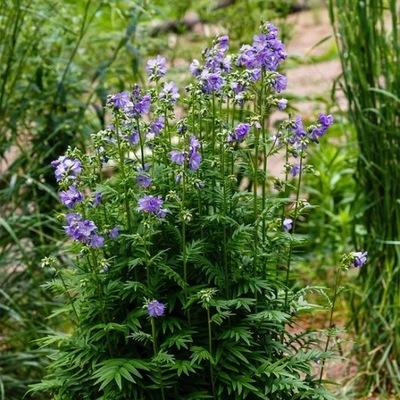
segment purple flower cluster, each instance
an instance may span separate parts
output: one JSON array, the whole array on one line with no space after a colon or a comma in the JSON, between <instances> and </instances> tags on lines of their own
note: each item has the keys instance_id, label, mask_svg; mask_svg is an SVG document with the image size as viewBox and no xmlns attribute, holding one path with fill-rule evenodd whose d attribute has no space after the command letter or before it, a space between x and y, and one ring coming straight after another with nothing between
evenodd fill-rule
<instances>
[{"instance_id":1,"label":"purple flower cluster","mask_svg":"<svg viewBox=\"0 0 400 400\"><path fill-rule=\"evenodd\" d=\"M202 155L197 151L201 148L200 143L195 136L192 135L190 139L189 150L186 158L186 153L183 151L179 151L175 150L170 152L171 161L181 166L187 160L189 167L191 171L197 170L200 166Z\"/></svg>"},{"instance_id":2,"label":"purple flower cluster","mask_svg":"<svg viewBox=\"0 0 400 400\"><path fill-rule=\"evenodd\" d=\"M162 208L163 202L163 200L158 196L147 195L140 199L139 200L139 212L155 214L158 218L164 218L169 210Z\"/></svg>"},{"instance_id":3,"label":"purple flower cluster","mask_svg":"<svg viewBox=\"0 0 400 400\"><path fill-rule=\"evenodd\" d=\"M289 130L289 134L288 141L294 147L293 153L294 157L298 157L298 152L301 152L302 149L307 148L306 137L307 139L307 134L303 124L302 118L300 116L296 116L294 120L295 121L291 121L292 125Z\"/></svg>"},{"instance_id":4,"label":"purple flower cluster","mask_svg":"<svg viewBox=\"0 0 400 400\"><path fill-rule=\"evenodd\" d=\"M56 168L55 173L56 180L59 181L63 179L75 180L77 176L81 173L82 169L82 165L80 159L75 159L73 160L65 156L61 156L56 160L51 162L51 165Z\"/></svg>"},{"instance_id":5,"label":"purple flower cluster","mask_svg":"<svg viewBox=\"0 0 400 400\"><path fill-rule=\"evenodd\" d=\"M206 49L203 53L203 57L205 60L205 67L201 66L198 60L193 60L189 67L190 72L200 80L203 92L208 94L219 91L225 83L225 79L222 74L231 72L231 56L225 54L230 46L228 44L229 40L228 36L221 36L214 41L213 45L210 49Z\"/></svg>"},{"instance_id":6,"label":"purple flower cluster","mask_svg":"<svg viewBox=\"0 0 400 400\"><path fill-rule=\"evenodd\" d=\"M66 206L71 209L74 208L75 204L83 201L83 196L81 192L77 190L76 186L75 185L71 185L66 191L61 191L60 194L60 198L62 203Z\"/></svg>"},{"instance_id":7,"label":"purple flower cluster","mask_svg":"<svg viewBox=\"0 0 400 400\"><path fill-rule=\"evenodd\" d=\"M164 304L157 301L158 300L153 300L148 304L147 309L150 317L158 317L164 315L165 309L165 308Z\"/></svg>"},{"instance_id":8,"label":"purple flower cluster","mask_svg":"<svg viewBox=\"0 0 400 400\"><path fill-rule=\"evenodd\" d=\"M138 118L140 115L149 113L151 102L151 95L148 93L142 96L140 86L136 84L131 94L125 91L114 95L110 97L107 102L108 104L112 104L115 108L124 111L125 113L133 118Z\"/></svg>"},{"instance_id":9,"label":"purple flower cluster","mask_svg":"<svg viewBox=\"0 0 400 400\"><path fill-rule=\"evenodd\" d=\"M318 144L319 142L318 138L322 137L325 133L328 128L333 124L333 118L331 115L321 114L320 115L318 119L318 124L312 128L309 134L310 139L314 142Z\"/></svg>"},{"instance_id":10,"label":"purple flower cluster","mask_svg":"<svg viewBox=\"0 0 400 400\"><path fill-rule=\"evenodd\" d=\"M104 243L104 237L97 235L97 227L93 221L89 220L83 220L81 215L74 213L68 213L66 217L68 225L64 227L65 232L73 239L82 243L86 243L94 248L98 248L103 247Z\"/></svg>"},{"instance_id":11,"label":"purple flower cluster","mask_svg":"<svg viewBox=\"0 0 400 400\"><path fill-rule=\"evenodd\" d=\"M249 123L239 123L234 130L234 132L233 136L231 135L228 136L228 142L236 141L240 141L244 140L247 136L250 130L251 126Z\"/></svg>"},{"instance_id":12,"label":"purple flower cluster","mask_svg":"<svg viewBox=\"0 0 400 400\"><path fill-rule=\"evenodd\" d=\"M157 81L157 80L165 75L167 71L166 63L166 59L163 57L159 55L154 59L149 59L146 66L146 70L148 74L150 82L151 81Z\"/></svg>"},{"instance_id":13,"label":"purple flower cluster","mask_svg":"<svg viewBox=\"0 0 400 400\"><path fill-rule=\"evenodd\" d=\"M239 56L237 62L239 66L244 66L252 70L259 70L263 69L271 71L275 71L278 67L281 61L286 59L285 48L283 44L277 37L278 30L275 26L268 22L263 27L264 33L254 36L252 46L248 45L244 45L241 47Z\"/></svg>"},{"instance_id":14,"label":"purple flower cluster","mask_svg":"<svg viewBox=\"0 0 400 400\"><path fill-rule=\"evenodd\" d=\"M318 138L324 135L326 131L333 123L333 117L330 115L320 114L317 124L313 125L307 129L304 127L303 122L300 116L296 116L292 122L288 132L289 133L288 142L294 146L295 150L294 156L297 157L297 152L307 147L308 139L316 143L319 143Z\"/></svg>"}]
</instances>

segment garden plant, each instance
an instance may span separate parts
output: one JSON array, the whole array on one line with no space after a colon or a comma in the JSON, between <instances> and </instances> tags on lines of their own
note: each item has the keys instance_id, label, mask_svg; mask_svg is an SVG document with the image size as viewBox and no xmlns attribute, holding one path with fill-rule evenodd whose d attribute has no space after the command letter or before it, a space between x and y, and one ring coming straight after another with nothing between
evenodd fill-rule
<instances>
[{"instance_id":1,"label":"garden plant","mask_svg":"<svg viewBox=\"0 0 400 400\"><path fill-rule=\"evenodd\" d=\"M106 107L109 118L109 126L92 135L87 153L73 147L52 162L65 212L57 215L69 242L66 254L70 265L61 268L58 258L49 254L42 264L55 274L45 287L66 300L52 315L65 317L67 329L64 333L51 332L41 342L44 347L53 349L47 377L32 388L32 392L52 395L54 399L269 399L336 399L326 388L323 373L326 360L334 356L333 308L340 291L340 276L349 266L360 267L366 262L366 252L351 252L344 256L338 269L333 295L329 296L319 286L293 290L291 268L301 255L297 251L304 239L296 233L297 221L312 208L302 196L302 176L312 168L307 163L307 149L318 144L333 121L332 116L321 114L314 123L306 125L299 116L284 119L275 132L268 131L267 121L273 111L286 109L287 101L280 94L286 87L286 78L276 70L286 55L276 27L267 21L251 45L243 45L237 54L229 54L229 36L219 36L203 54L202 61L194 60L189 66L194 81L181 90L167 78L166 58L160 56L147 62L148 89L135 84L125 91L109 96ZM330 307L330 328L323 336L320 331L295 329L298 316L315 310L318 306L305 300L310 292L321 294ZM283 155L283 178L269 176L268 169L270 158L278 153Z\"/></svg>"}]
</instances>

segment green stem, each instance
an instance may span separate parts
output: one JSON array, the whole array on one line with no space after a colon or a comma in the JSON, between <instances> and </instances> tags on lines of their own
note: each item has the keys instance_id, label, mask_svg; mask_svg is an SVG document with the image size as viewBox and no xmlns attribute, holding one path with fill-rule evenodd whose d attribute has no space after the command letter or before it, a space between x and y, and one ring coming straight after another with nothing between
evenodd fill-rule
<instances>
[{"instance_id":1,"label":"green stem","mask_svg":"<svg viewBox=\"0 0 400 400\"><path fill-rule=\"evenodd\" d=\"M334 293L331 306L329 322L328 333L324 351L326 353L328 350L332 333L331 331L333 327L333 315L338 295L338 292L340 288L341 273L341 269L339 267L336 272L335 284L334 289ZM325 357L322 361L322 365L319 378L319 383L321 384L322 379L325 367L326 360Z\"/></svg>"},{"instance_id":2,"label":"green stem","mask_svg":"<svg viewBox=\"0 0 400 400\"><path fill-rule=\"evenodd\" d=\"M257 270L259 259L258 255L259 251L259 224L258 217L259 219L258 200L258 182L259 144L259 133L258 129L255 129L254 150L253 169L254 167L253 193L254 222L254 242L253 265L253 277L256 278L257 276ZM255 306L256 311L258 307L258 292L254 290Z\"/></svg>"},{"instance_id":3,"label":"green stem","mask_svg":"<svg viewBox=\"0 0 400 400\"><path fill-rule=\"evenodd\" d=\"M79 328L79 316L74 303L74 300L69 291L66 283L63 277L59 268L55 265L54 264L54 268L56 269L57 274L59 277L61 281L65 291L69 299L71 306L76 317L77 325Z\"/></svg>"},{"instance_id":4,"label":"green stem","mask_svg":"<svg viewBox=\"0 0 400 400\"><path fill-rule=\"evenodd\" d=\"M156 331L155 322L155 318L151 317L152 337L153 345L154 357L157 357L158 351ZM160 380L160 385L162 400L165 400L165 396L163 382L161 371L158 361L157 362L157 368Z\"/></svg>"},{"instance_id":5,"label":"green stem","mask_svg":"<svg viewBox=\"0 0 400 400\"><path fill-rule=\"evenodd\" d=\"M213 353L212 344L212 334L211 317L209 307L207 307L207 311L208 329L208 337L209 351L211 358L212 356L212 351ZM214 375L214 371L213 367L212 360L210 360L210 377L212 388L213 398L216 399L215 390Z\"/></svg>"},{"instance_id":6,"label":"green stem","mask_svg":"<svg viewBox=\"0 0 400 400\"><path fill-rule=\"evenodd\" d=\"M184 285L184 290L185 302L189 301L188 300L188 282L187 267L186 244L186 223L184 214L185 206L186 184L186 174L183 170L182 181L182 189L181 212L182 224L181 228L182 242L182 247L181 252L182 250L183 263ZM189 308L187 311L188 325L191 326L190 313Z\"/></svg>"},{"instance_id":7,"label":"green stem","mask_svg":"<svg viewBox=\"0 0 400 400\"><path fill-rule=\"evenodd\" d=\"M296 191L295 206L293 221L292 235L289 247L287 263L286 267L285 290L285 308L284 306L285 311L288 311L288 303L289 281L290 275L291 265L293 250L293 237L295 233L297 223L299 208L299 203L301 183L302 178L303 160L303 148L302 148L299 155L300 159L300 168Z\"/></svg>"}]
</instances>

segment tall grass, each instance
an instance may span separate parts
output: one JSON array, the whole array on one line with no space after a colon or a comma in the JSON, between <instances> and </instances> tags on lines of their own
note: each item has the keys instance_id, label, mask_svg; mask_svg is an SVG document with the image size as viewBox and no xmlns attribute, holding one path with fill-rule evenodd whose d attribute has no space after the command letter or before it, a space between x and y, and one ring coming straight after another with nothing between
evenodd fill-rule
<instances>
[{"instance_id":1,"label":"tall grass","mask_svg":"<svg viewBox=\"0 0 400 400\"><path fill-rule=\"evenodd\" d=\"M360 291L354 298L352 323L356 332L366 343L359 348L360 371L358 377L362 378L364 392L400 393L400 369L399 364L400 344L400 183L400 69L399 6L397 0L370 0L364 1L342 0L330 0L329 5L330 16L335 30L343 68L343 86L349 101L351 115L356 129L360 152L357 171L358 195L365 199L365 208L363 218L367 231L365 246L371 256L369 266L361 272Z\"/></svg>"}]
</instances>

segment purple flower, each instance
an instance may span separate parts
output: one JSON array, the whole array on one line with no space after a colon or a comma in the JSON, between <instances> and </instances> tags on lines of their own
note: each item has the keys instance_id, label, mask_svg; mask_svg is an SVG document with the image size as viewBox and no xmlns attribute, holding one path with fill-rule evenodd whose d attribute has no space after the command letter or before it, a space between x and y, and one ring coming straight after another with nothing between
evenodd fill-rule
<instances>
[{"instance_id":1,"label":"purple flower","mask_svg":"<svg viewBox=\"0 0 400 400\"><path fill-rule=\"evenodd\" d=\"M155 135L158 135L160 132L164 127L164 123L165 119L164 116L160 116L154 121L150 124L150 132Z\"/></svg>"},{"instance_id":2,"label":"purple flower","mask_svg":"<svg viewBox=\"0 0 400 400\"><path fill-rule=\"evenodd\" d=\"M91 237L90 242L90 246L94 248L100 248L104 246L104 239L103 237L96 234L93 234Z\"/></svg>"},{"instance_id":3,"label":"purple flower","mask_svg":"<svg viewBox=\"0 0 400 400\"><path fill-rule=\"evenodd\" d=\"M279 93L287 88L287 79L285 76L278 73L276 73L274 82L272 85L276 92Z\"/></svg>"},{"instance_id":4,"label":"purple flower","mask_svg":"<svg viewBox=\"0 0 400 400\"><path fill-rule=\"evenodd\" d=\"M110 97L107 102L112 103L115 108L124 110L131 104L131 100L128 92L124 91L125 92L118 93Z\"/></svg>"},{"instance_id":5,"label":"purple flower","mask_svg":"<svg viewBox=\"0 0 400 400\"><path fill-rule=\"evenodd\" d=\"M201 146L199 141L193 134L190 138L189 150L191 151L195 151L199 150Z\"/></svg>"},{"instance_id":6,"label":"purple flower","mask_svg":"<svg viewBox=\"0 0 400 400\"><path fill-rule=\"evenodd\" d=\"M278 106L279 110L283 110L287 107L288 101L287 99L279 99L278 102Z\"/></svg>"},{"instance_id":7,"label":"purple flower","mask_svg":"<svg viewBox=\"0 0 400 400\"><path fill-rule=\"evenodd\" d=\"M201 154L195 151L193 151L189 153L189 160L188 158L189 166L190 170L197 170L200 166L201 161L202 157Z\"/></svg>"},{"instance_id":8,"label":"purple flower","mask_svg":"<svg viewBox=\"0 0 400 400\"><path fill-rule=\"evenodd\" d=\"M125 108L126 113L134 118L138 118L141 114L146 114L149 112L151 104L151 95L152 94L148 93L143 96L141 94L141 90L139 85L135 84L134 88L132 92L132 100Z\"/></svg>"},{"instance_id":9,"label":"purple flower","mask_svg":"<svg viewBox=\"0 0 400 400\"><path fill-rule=\"evenodd\" d=\"M179 89L172 80L171 82L167 83L165 83L163 89L159 95L159 99L163 99L168 102L172 104L176 103L180 96L178 92Z\"/></svg>"},{"instance_id":10,"label":"purple flower","mask_svg":"<svg viewBox=\"0 0 400 400\"><path fill-rule=\"evenodd\" d=\"M187 123L185 119L177 122L177 133L180 134L184 134L187 130Z\"/></svg>"},{"instance_id":11,"label":"purple flower","mask_svg":"<svg viewBox=\"0 0 400 400\"><path fill-rule=\"evenodd\" d=\"M332 115L320 114L319 119L318 117L318 122L322 124L324 126L328 127L332 125L333 123L333 117Z\"/></svg>"},{"instance_id":12,"label":"purple flower","mask_svg":"<svg viewBox=\"0 0 400 400\"><path fill-rule=\"evenodd\" d=\"M292 175L294 177L298 175L299 175L301 169L300 168L300 164L296 163L297 164L293 164L290 170L290 172Z\"/></svg>"},{"instance_id":13,"label":"purple flower","mask_svg":"<svg viewBox=\"0 0 400 400\"><path fill-rule=\"evenodd\" d=\"M164 218L168 211L169 210L163 209L161 208L163 204L163 200L158 196L147 195L140 199L139 200L139 212L149 213L153 213L154 214L159 218Z\"/></svg>"},{"instance_id":14,"label":"purple flower","mask_svg":"<svg viewBox=\"0 0 400 400\"><path fill-rule=\"evenodd\" d=\"M150 186L151 182L151 178L146 171L150 170L149 169L149 165L147 164L145 164L144 169L140 167L137 168L137 173L138 171L137 178L137 183L139 187L141 186L146 188Z\"/></svg>"},{"instance_id":15,"label":"purple flower","mask_svg":"<svg viewBox=\"0 0 400 400\"><path fill-rule=\"evenodd\" d=\"M181 165L183 164L185 160L185 156L184 152L180 151L178 151L174 150L169 153L170 155L171 161L179 165Z\"/></svg>"},{"instance_id":16,"label":"purple flower","mask_svg":"<svg viewBox=\"0 0 400 400\"><path fill-rule=\"evenodd\" d=\"M241 123L237 125L234 130L234 135L228 137L228 141L240 141L246 138L250 130L251 126L249 123Z\"/></svg>"},{"instance_id":17,"label":"purple flower","mask_svg":"<svg viewBox=\"0 0 400 400\"><path fill-rule=\"evenodd\" d=\"M245 66L250 69L254 69L256 62L256 52L254 48L252 46L248 45L242 45L239 52L239 56L237 60L237 64L240 66Z\"/></svg>"},{"instance_id":18,"label":"purple flower","mask_svg":"<svg viewBox=\"0 0 400 400\"><path fill-rule=\"evenodd\" d=\"M200 166L202 155L196 151L200 149L200 143L196 137L192 135L190 139L189 150L188 160L189 164L189 168L192 170L197 170Z\"/></svg>"},{"instance_id":19,"label":"purple flower","mask_svg":"<svg viewBox=\"0 0 400 400\"><path fill-rule=\"evenodd\" d=\"M167 72L166 63L166 59L163 57L159 55L154 59L149 59L146 66L146 70L148 74L150 81L154 80L158 80L161 77L165 76L166 72Z\"/></svg>"},{"instance_id":20,"label":"purple flower","mask_svg":"<svg viewBox=\"0 0 400 400\"><path fill-rule=\"evenodd\" d=\"M309 133L309 138L314 142L318 144L319 142L318 138L323 136L328 128L333 124L333 118L331 115L321 114L320 115L318 119L318 125L314 126Z\"/></svg>"},{"instance_id":21,"label":"purple flower","mask_svg":"<svg viewBox=\"0 0 400 400\"><path fill-rule=\"evenodd\" d=\"M293 128L294 136L291 142L293 144L297 143L301 140L300 139L306 136L306 133L304 129L303 122L300 116L296 116L295 119Z\"/></svg>"},{"instance_id":22,"label":"purple flower","mask_svg":"<svg viewBox=\"0 0 400 400\"><path fill-rule=\"evenodd\" d=\"M102 193L95 193L94 201L94 205L97 206L101 203L102 197Z\"/></svg>"},{"instance_id":23,"label":"purple flower","mask_svg":"<svg viewBox=\"0 0 400 400\"><path fill-rule=\"evenodd\" d=\"M79 241L83 243L88 243L92 238L92 236L96 235L97 227L92 220L82 220L82 218L79 214L71 213L66 215L68 226L64 226L64 231L73 239ZM94 243L99 244L102 239L95 238Z\"/></svg>"},{"instance_id":24,"label":"purple flower","mask_svg":"<svg viewBox=\"0 0 400 400\"><path fill-rule=\"evenodd\" d=\"M189 69L192 75L196 77L200 76L201 72L201 69L200 62L196 59L195 58L189 66Z\"/></svg>"},{"instance_id":25,"label":"purple flower","mask_svg":"<svg viewBox=\"0 0 400 400\"><path fill-rule=\"evenodd\" d=\"M148 94L145 94L138 102L134 104L133 109L134 107L134 116L140 114L146 114L149 112L151 103L151 96L148 92Z\"/></svg>"},{"instance_id":26,"label":"purple flower","mask_svg":"<svg viewBox=\"0 0 400 400\"><path fill-rule=\"evenodd\" d=\"M89 220L85 220L80 222L79 221L78 227L80 236L78 240L86 242L95 231L97 231L97 227L93 221Z\"/></svg>"},{"instance_id":27,"label":"purple flower","mask_svg":"<svg viewBox=\"0 0 400 400\"><path fill-rule=\"evenodd\" d=\"M293 220L289 218L285 218L283 222L283 229L284 231L288 231L291 230L293 225L292 226Z\"/></svg>"},{"instance_id":28,"label":"purple flower","mask_svg":"<svg viewBox=\"0 0 400 400\"><path fill-rule=\"evenodd\" d=\"M367 259L368 252L352 252L351 254L353 258L353 264L355 268L361 267L366 263Z\"/></svg>"},{"instance_id":29,"label":"purple flower","mask_svg":"<svg viewBox=\"0 0 400 400\"><path fill-rule=\"evenodd\" d=\"M139 135L138 131L134 129L132 132L132 134L126 138L129 140L130 145L133 145L139 142Z\"/></svg>"},{"instance_id":30,"label":"purple flower","mask_svg":"<svg viewBox=\"0 0 400 400\"><path fill-rule=\"evenodd\" d=\"M224 84L224 80L221 75L220 72L211 72L210 74L209 70L205 69L201 74L200 76L200 80L202 84L202 89L204 93L210 94L210 93L218 91L222 86Z\"/></svg>"},{"instance_id":31,"label":"purple flower","mask_svg":"<svg viewBox=\"0 0 400 400\"><path fill-rule=\"evenodd\" d=\"M264 24L264 27L263 27L266 31L267 37L269 40L277 38L278 28L268 21Z\"/></svg>"},{"instance_id":32,"label":"purple flower","mask_svg":"<svg viewBox=\"0 0 400 400\"><path fill-rule=\"evenodd\" d=\"M224 51L228 50L229 46L229 36L225 35L221 36L222 37L217 38L217 43L219 44L219 48Z\"/></svg>"},{"instance_id":33,"label":"purple flower","mask_svg":"<svg viewBox=\"0 0 400 400\"><path fill-rule=\"evenodd\" d=\"M50 163L55 169L56 167L55 174L56 180L59 181L65 179L75 180L77 176L81 173L82 169L82 165L79 159L72 160L66 156L62 156L55 160Z\"/></svg>"},{"instance_id":34,"label":"purple flower","mask_svg":"<svg viewBox=\"0 0 400 400\"><path fill-rule=\"evenodd\" d=\"M118 238L119 234L120 227L116 226L117 227L112 228L109 234L109 238L112 239Z\"/></svg>"},{"instance_id":35,"label":"purple flower","mask_svg":"<svg viewBox=\"0 0 400 400\"><path fill-rule=\"evenodd\" d=\"M147 307L148 311L150 317L158 317L164 315L165 309L165 308L164 304L157 301L158 300L153 300L153 301L149 303Z\"/></svg>"},{"instance_id":36,"label":"purple flower","mask_svg":"<svg viewBox=\"0 0 400 400\"><path fill-rule=\"evenodd\" d=\"M69 187L67 191L62 191L60 194L60 198L62 203L69 208L74 208L75 204L83 201L83 197L82 193L77 190L76 186L73 185Z\"/></svg>"}]
</instances>

